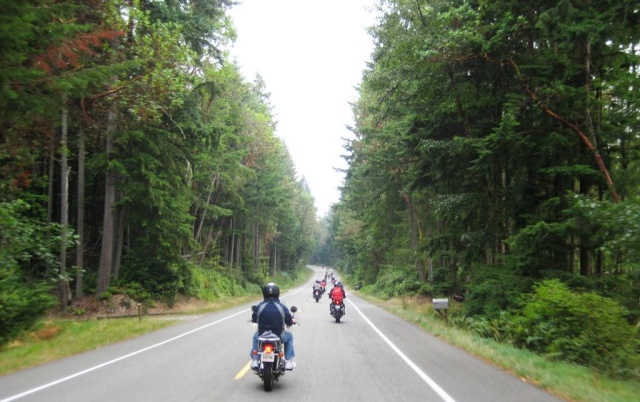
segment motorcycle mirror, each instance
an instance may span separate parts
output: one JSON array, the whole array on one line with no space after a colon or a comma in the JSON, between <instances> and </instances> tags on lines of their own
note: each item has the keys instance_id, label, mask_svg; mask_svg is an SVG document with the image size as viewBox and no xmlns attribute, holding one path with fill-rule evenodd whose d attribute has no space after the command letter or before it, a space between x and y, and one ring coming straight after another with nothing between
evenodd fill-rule
<instances>
[{"instance_id":1,"label":"motorcycle mirror","mask_svg":"<svg viewBox=\"0 0 640 402\"><path fill-rule=\"evenodd\" d=\"M256 311L256 307L258 306L254 305L251 307L251 308L252 311Z\"/></svg>"},{"instance_id":2,"label":"motorcycle mirror","mask_svg":"<svg viewBox=\"0 0 640 402\"><path fill-rule=\"evenodd\" d=\"M290 309L291 312L294 313L298 311L296 310L298 310L296 306L292 306Z\"/></svg>"}]
</instances>

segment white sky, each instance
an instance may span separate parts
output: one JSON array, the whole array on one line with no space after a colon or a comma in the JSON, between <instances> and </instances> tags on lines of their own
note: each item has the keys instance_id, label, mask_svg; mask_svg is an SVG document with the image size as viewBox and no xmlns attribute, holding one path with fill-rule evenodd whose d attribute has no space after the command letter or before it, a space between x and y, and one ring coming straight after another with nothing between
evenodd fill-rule
<instances>
[{"instance_id":1,"label":"white sky","mask_svg":"<svg viewBox=\"0 0 640 402\"><path fill-rule=\"evenodd\" d=\"M324 216L339 198L343 177L335 168L345 169L347 165L340 155L345 154L343 138L353 138L345 126L354 124L349 102L357 100L356 86L360 83L363 71L373 48L372 40L365 29L374 24L373 6L376 0L240 0L241 4L230 9L238 37L231 51L247 80L253 81L257 72L261 75L270 94L277 124L276 134L284 140L294 161L299 178L305 178L311 190L319 216Z\"/></svg>"}]
</instances>

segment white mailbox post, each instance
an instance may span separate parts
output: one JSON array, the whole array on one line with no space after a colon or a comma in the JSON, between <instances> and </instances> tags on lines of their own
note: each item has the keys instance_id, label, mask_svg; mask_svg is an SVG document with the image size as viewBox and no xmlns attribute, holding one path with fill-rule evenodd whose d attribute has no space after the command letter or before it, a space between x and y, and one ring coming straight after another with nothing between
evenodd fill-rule
<instances>
[{"instance_id":1,"label":"white mailbox post","mask_svg":"<svg viewBox=\"0 0 640 402\"><path fill-rule=\"evenodd\" d=\"M444 316L445 322L448 326L448 316L449 300L447 299L432 299L433 306L435 311L439 314L443 316Z\"/></svg>"}]
</instances>

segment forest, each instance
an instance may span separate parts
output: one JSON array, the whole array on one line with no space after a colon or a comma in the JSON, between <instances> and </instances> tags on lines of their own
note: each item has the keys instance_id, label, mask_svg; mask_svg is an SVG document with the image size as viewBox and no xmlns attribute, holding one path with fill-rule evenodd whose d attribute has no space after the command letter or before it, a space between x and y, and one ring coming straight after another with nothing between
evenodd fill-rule
<instances>
[{"instance_id":1,"label":"forest","mask_svg":"<svg viewBox=\"0 0 640 402\"><path fill-rule=\"evenodd\" d=\"M340 200L325 222L331 238L320 251L368 293L385 298L414 296L448 297L453 304L451 322L479 334L554 358L592 367L609 374L640 378L640 198L640 141L638 135L640 120L640 4L627 0L580 1L442 0L386 0L379 2L377 24L370 29L376 47L361 82L358 101L354 105L354 138L345 142L348 166Z\"/></svg>"},{"instance_id":2,"label":"forest","mask_svg":"<svg viewBox=\"0 0 640 402\"><path fill-rule=\"evenodd\" d=\"M375 45L353 104L353 137L345 140L346 167L339 200L325 218L317 218L313 196L276 131L277 125L267 87L259 75L247 81L227 52L236 35L228 13L234 0L3 0L0 22L0 346L30 326L49 309L71 309L75 300L123 291L137 300L175 300L180 294L210 301L225 296L257 293L266 279L290 283L308 262L335 267L348 284L380 298L450 298L452 325L556 359L584 365L613 376L640 379L640 91L640 7L635 0L378 0L370 33Z\"/></svg>"},{"instance_id":3,"label":"forest","mask_svg":"<svg viewBox=\"0 0 640 402\"><path fill-rule=\"evenodd\" d=\"M258 294L266 279L293 280L313 252L317 225L314 200L304 179L299 179L286 145L275 134L276 124L267 88L259 75L249 83L227 53L236 35L228 13L232 0L8 0L2 2L0 44L0 344L29 326L49 308L69 309L78 298L124 292L139 301L154 299L173 300L180 294L210 300L223 296Z\"/></svg>"}]
</instances>

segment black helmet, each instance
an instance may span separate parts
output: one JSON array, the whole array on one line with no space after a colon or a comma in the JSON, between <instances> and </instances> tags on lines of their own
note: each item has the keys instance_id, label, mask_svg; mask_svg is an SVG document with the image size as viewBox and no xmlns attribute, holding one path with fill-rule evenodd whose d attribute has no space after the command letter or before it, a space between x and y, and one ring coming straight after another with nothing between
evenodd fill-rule
<instances>
[{"instance_id":1,"label":"black helmet","mask_svg":"<svg viewBox=\"0 0 640 402\"><path fill-rule=\"evenodd\" d=\"M271 298L269 297L279 298L280 290L278 286L274 283L270 282L263 287L262 292L264 298Z\"/></svg>"}]
</instances>

